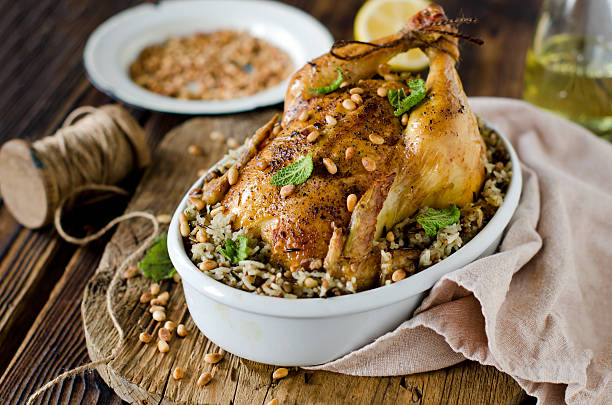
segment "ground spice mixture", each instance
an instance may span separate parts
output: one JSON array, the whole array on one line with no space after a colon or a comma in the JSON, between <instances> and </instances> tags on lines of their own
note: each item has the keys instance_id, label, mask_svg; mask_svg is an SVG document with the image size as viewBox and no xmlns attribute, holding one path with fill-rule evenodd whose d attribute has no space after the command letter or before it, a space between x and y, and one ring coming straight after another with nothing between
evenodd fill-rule
<instances>
[{"instance_id":1,"label":"ground spice mixture","mask_svg":"<svg viewBox=\"0 0 612 405\"><path fill-rule=\"evenodd\" d=\"M162 95L184 99L205 100L220 100L240 98L252 95L275 85L287 78L293 69L290 57L283 51L263 40L252 36L245 32L224 30L207 33L197 33L188 37L171 37L165 43L147 46L129 68L130 77L137 84L149 90Z\"/></svg>"}]
</instances>

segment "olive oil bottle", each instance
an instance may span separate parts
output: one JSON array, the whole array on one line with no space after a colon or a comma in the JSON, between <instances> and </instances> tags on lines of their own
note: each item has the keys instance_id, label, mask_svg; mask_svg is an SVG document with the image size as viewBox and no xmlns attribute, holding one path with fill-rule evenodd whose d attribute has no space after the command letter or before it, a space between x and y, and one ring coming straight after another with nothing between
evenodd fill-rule
<instances>
[{"instance_id":1,"label":"olive oil bottle","mask_svg":"<svg viewBox=\"0 0 612 405\"><path fill-rule=\"evenodd\" d=\"M600 136L612 141L612 43L602 38L593 38L577 36L570 34L558 34L545 39L527 53L527 60L525 76L524 99L543 108L562 115L586 127Z\"/></svg>"}]
</instances>

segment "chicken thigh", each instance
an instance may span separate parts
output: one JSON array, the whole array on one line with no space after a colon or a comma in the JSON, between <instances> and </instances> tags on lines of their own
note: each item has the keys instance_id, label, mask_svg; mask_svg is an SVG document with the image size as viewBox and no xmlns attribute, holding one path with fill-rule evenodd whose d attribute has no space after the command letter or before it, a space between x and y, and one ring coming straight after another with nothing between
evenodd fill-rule
<instances>
[{"instance_id":1,"label":"chicken thigh","mask_svg":"<svg viewBox=\"0 0 612 405\"><path fill-rule=\"evenodd\" d=\"M471 110L454 66L459 56L456 37L443 34L439 30L452 31L452 27L443 24L445 17L441 6L431 5L413 17L404 30L370 44L348 43L308 63L292 77L286 96L281 129L274 135L269 129L245 161L235 185L224 184L222 206L235 217L235 227L244 227L252 237L260 237L272 247L271 261L288 269L314 270L322 267L334 277L352 281L359 290L376 285L380 270L380 252L375 243L376 238L423 207L443 208L455 204L460 207L467 205L480 190L484 176L483 155L485 150L475 117ZM403 88L407 95L410 90L404 82L395 78L376 79L380 66L397 54L416 47L423 49L431 62L426 84L427 94L424 100L410 111L406 121L394 115L394 109L385 95L387 90ZM289 195L281 196L279 188L269 183L276 172L310 153L314 163L312 175ZM345 74L342 87L325 95L312 94L309 90L328 85L336 79L338 67ZM354 208L346 200L357 198Z\"/></svg>"}]
</instances>

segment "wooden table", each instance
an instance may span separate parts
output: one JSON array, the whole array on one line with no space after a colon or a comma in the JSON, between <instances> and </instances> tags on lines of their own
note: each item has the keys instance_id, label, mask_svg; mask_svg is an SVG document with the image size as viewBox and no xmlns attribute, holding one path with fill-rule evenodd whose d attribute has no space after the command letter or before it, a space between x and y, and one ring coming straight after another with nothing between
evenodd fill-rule
<instances>
[{"instance_id":1,"label":"wooden table","mask_svg":"<svg viewBox=\"0 0 612 405\"><path fill-rule=\"evenodd\" d=\"M79 309L83 289L97 265L106 239L81 248L62 242L51 228L33 231L20 227L0 201L0 352L0 404L24 403L29 395L48 380L65 370L88 362ZM85 76L81 61L83 47L90 32L105 19L135 2L122 0L84 1L22 0L18 2L3 1L0 5L0 61L0 143L12 138L36 139L51 134L70 111L81 105L100 105L112 101L92 87ZM468 32L485 40L484 48L464 44L459 70L467 93L472 96L520 97L526 50L532 37L540 1L518 3L508 0L449 0L441 2L449 16L479 17L480 25L465 28ZM421 404L446 403L474 404L483 403L515 404L533 402L510 377L490 367L465 362L449 369L423 374L424 388L401 386L413 390L412 402ZM80 374L50 390L42 399L42 403L65 404L109 404L122 402L96 373ZM330 29L336 39L352 38L352 20L362 1L292 0L288 2L312 14ZM131 110L147 132L149 145L154 148L167 131L189 117ZM109 218L125 209L126 199L112 202L104 214Z\"/></svg>"}]
</instances>

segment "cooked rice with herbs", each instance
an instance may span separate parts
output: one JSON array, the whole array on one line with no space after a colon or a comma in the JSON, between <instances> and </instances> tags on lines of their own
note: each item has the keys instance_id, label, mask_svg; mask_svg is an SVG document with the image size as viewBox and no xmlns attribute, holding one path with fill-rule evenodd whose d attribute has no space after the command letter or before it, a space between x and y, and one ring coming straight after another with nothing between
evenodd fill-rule
<instances>
[{"instance_id":1,"label":"cooked rice with herbs","mask_svg":"<svg viewBox=\"0 0 612 405\"><path fill-rule=\"evenodd\" d=\"M189 203L183 213L189 225L190 232L186 240L191 252L191 259L205 274L229 286L262 295L287 298L327 297L355 293L355 280L335 279L325 272L320 264L310 264L316 271L300 268L290 271L269 263L271 247L260 240L247 238L244 229L232 230L233 215L224 213L220 203L200 210ZM509 154L497 133L479 120L480 131L486 144L485 180L478 199L460 211L460 220L439 230L435 237L430 237L416 220L417 216L427 211L427 206L383 235L376 243L381 250L381 285L387 285L418 272L446 258L470 240L488 223L504 200L512 175L512 166ZM212 169L220 172L228 170L241 152L242 147L231 151ZM244 260L233 261L224 252L242 239L246 243ZM197 198L200 190L195 188L191 195ZM399 269L401 274L398 280L393 276Z\"/></svg>"}]
</instances>

